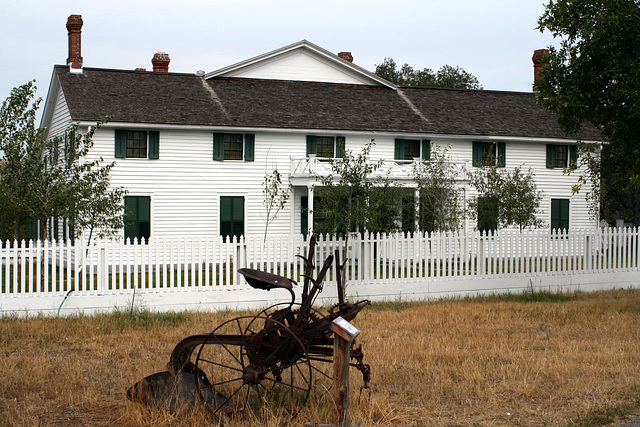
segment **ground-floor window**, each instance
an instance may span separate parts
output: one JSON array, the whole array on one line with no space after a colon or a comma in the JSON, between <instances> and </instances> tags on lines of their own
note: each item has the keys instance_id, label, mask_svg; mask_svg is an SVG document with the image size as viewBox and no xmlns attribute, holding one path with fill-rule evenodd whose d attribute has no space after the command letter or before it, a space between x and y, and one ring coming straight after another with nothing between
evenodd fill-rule
<instances>
[{"instance_id":1,"label":"ground-floor window","mask_svg":"<svg viewBox=\"0 0 640 427\"><path fill-rule=\"evenodd\" d=\"M477 205L477 225L478 231L488 233L495 231L498 227L498 213L499 205L495 199L491 197L479 197Z\"/></svg>"},{"instance_id":2,"label":"ground-floor window","mask_svg":"<svg viewBox=\"0 0 640 427\"><path fill-rule=\"evenodd\" d=\"M125 212L125 240L128 239L132 241L136 239L139 241L143 239L147 242L150 236L150 196L124 196Z\"/></svg>"},{"instance_id":3,"label":"ground-floor window","mask_svg":"<svg viewBox=\"0 0 640 427\"><path fill-rule=\"evenodd\" d=\"M339 195L329 193L334 189L326 187L320 187L315 190L313 202L313 229L314 233L343 235L348 231L353 232L357 230L364 231L364 227L369 231L386 233L398 231L407 232L414 232L416 220L416 204L413 190L393 188L375 188L371 193L371 197L367 202L368 209L373 213L366 218L357 217L367 224L352 225L351 229L347 230L348 219L345 210L349 205L349 197L343 194ZM309 207L309 196L301 196L300 222L302 234L306 235L311 227L308 221ZM326 203L334 203L330 206Z\"/></svg>"},{"instance_id":4,"label":"ground-floor window","mask_svg":"<svg viewBox=\"0 0 640 427\"><path fill-rule=\"evenodd\" d=\"M570 208L569 210L570 203L570 199L551 199L551 229L562 230L567 230L569 227L569 216Z\"/></svg>"},{"instance_id":5,"label":"ground-floor window","mask_svg":"<svg viewBox=\"0 0 640 427\"><path fill-rule=\"evenodd\" d=\"M220 196L220 235L224 237L231 236L241 237L244 233L244 196Z\"/></svg>"}]
</instances>

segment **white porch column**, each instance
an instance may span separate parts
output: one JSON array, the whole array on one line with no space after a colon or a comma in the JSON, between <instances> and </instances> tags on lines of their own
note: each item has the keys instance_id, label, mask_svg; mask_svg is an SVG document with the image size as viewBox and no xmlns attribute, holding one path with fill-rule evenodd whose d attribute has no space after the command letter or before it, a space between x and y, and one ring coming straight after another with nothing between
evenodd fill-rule
<instances>
[{"instance_id":1,"label":"white porch column","mask_svg":"<svg viewBox=\"0 0 640 427\"><path fill-rule=\"evenodd\" d=\"M313 221L314 199L314 187L312 184L308 184L307 187L308 195L307 218L307 223L310 234L313 234Z\"/></svg>"},{"instance_id":2,"label":"white porch column","mask_svg":"<svg viewBox=\"0 0 640 427\"><path fill-rule=\"evenodd\" d=\"M420 192L417 186L414 191L415 207L416 214L415 219L415 230L419 230L419 219L418 217L420 213L420 201L419 196L420 198Z\"/></svg>"}]
</instances>

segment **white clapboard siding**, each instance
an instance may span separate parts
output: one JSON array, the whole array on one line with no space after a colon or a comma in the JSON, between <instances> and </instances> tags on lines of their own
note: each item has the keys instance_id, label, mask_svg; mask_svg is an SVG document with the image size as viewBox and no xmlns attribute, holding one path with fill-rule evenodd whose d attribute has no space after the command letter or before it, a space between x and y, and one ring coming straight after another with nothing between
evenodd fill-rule
<instances>
[{"instance_id":1,"label":"white clapboard siding","mask_svg":"<svg viewBox=\"0 0 640 427\"><path fill-rule=\"evenodd\" d=\"M188 236L219 236L219 196L243 196L245 201L245 234L250 235L264 234L265 228L263 181L266 173L270 173L276 168L281 173L285 186L289 183L293 158L306 158L306 134L346 136L346 149L358 154L372 139L371 159L393 160L395 135L336 131L295 131L240 129L212 129L174 128L131 125L129 129L154 129L160 131L160 156L159 160L114 158L114 129L107 124L94 135L95 146L90 154L91 158L102 156L106 162L117 161L111 173L112 186L123 186L131 196L151 196L151 232L153 237ZM550 198L570 198L570 227L582 228L595 226L595 221L589 217L585 196L586 189L578 195L572 195L572 187L577 181L577 175L565 176L560 169L546 169L546 145L544 141L527 141L520 140L506 140L507 171L520 166L525 171L532 170L539 188L544 194L539 216L547 226L550 222ZM213 161L213 136L214 132L255 133L255 161ZM297 181L290 201L269 227L268 234L286 234L300 232L300 197L307 195L308 179L305 184ZM431 143L443 146L450 146L449 155L452 161L464 164L471 171L472 137L445 138L433 137ZM475 195L473 189L466 184L465 193L467 199ZM428 135L404 135L405 138L428 139ZM467 220L466 231L474 230L475 224Z\"/></svg>"},{"instance_id":2,"label":"white clapboard siding","mask_svg":"<svg viewBox=\"0 0 640 427\"><path fill-rule=\"evenodd\" d=\"M52 113L49 127L47 130L47 138L52 138L63 134L66 129L68 128L71 123L71 116L62 90L58 90L55 106Z\"/></svg>"},{"instance_id":3,"label":"white clapboard siding","mask_svg":"<svg viewBox=\"0 0 640 427\"><path fill-rule=\"evenodd\" d=\"M353 72L345 68L339 68L328 62L325 58L310 50L300 49L283 54L265 61L259 62L225 74L225 76L230 77L252 78L282 80L311 81L350 84L372 84L371 78L367 78L360 73Z\"/></svg>"}]
</instances>

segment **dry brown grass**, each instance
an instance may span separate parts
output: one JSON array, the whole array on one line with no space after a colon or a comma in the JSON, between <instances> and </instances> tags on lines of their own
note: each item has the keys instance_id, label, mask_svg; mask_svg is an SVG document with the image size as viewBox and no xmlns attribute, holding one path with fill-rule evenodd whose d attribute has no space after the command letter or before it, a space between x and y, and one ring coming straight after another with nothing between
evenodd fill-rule
<instances>
[{"instance_id":1,"label":"dry brown grass","mask_svg":"<svg viewBox=\"0 0 640 427\"><path fill-rule=\"evenodd\" d=\"M424 426L566 425L587 419L595 410L638 406L640 395L640 290L579 294L564 302L522 302L496 299L405 304L388 303L363 311L355 322L363 332L359 340L373 369L372 392L359 393L361 378L352 370L351 418L361 420L363 426L405 425ZM213 421L198 410L177 415L128 402L124 393L130 385L149 374L164 370L173 346L186 335L211 331L215 326L239 313L179 313L161 316L141 312L133 318L125 314L64 319L28 318L0 318L0 425L34 426L61 425L202 426ZM329 421L329 407L309 404L294 423ZM284 425L284 421L268 415L228 421L228 425Z\"/></svg>"}]
</instances>

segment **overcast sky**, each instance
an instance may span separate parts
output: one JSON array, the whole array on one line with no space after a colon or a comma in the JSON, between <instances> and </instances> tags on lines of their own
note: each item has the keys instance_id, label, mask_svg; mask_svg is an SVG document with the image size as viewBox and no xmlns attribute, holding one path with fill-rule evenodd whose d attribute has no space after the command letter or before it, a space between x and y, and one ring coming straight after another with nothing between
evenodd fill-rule
<instances>
[{"instance_id":1,"label":"overcast sky","mask_svg":"<svg viewBox=\"0 0 640 427\"><path fill-rule=\"evenodd\" d=\"M534 28L544 8L542 0L368 0L364 1L244 0L0 0L0 100L4 100L13 88L35 78L39 96L45 99L54 64L64 64L68 55L66 20L71 13L83 15L82 46L83 66L121 69L152 68L151 59L155 52L162 51L171 55L170 71L194 73L201 69L209 72L304 39L332 52L351 51L356 64L371 71L387 57L392 57L398 65L407 63L416 68L430 68L436 70L445 64L461 67L476 76L486 90L531 91L533 75L531 57L535 49L546 47L556 42L548 33L542 34Z\"/></svg>"}]
</instances>

